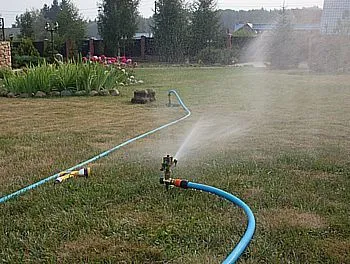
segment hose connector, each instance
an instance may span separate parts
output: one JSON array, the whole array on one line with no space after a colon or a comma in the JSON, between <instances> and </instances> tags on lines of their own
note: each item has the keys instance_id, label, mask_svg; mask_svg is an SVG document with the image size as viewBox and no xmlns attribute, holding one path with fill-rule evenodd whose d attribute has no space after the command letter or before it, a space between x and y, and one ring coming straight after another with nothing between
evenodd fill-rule
<instances>
[{"instance_id":1,"label":"hose connector","mask_svg":"<svg viewBox=\"0 0 350 264\"><path fill-rule=\"evenodd\" d=\"M188 181L183 179L174 179L170 178L168 179L160 178L160 183L165 185L168 190L169 186L173 186L185 189L189 188L188 187Z\"/></svg>"},{"instance_id":2,"label":"hose connector","mask_svg":"<svg viewBox=\"0 0 350 264\"><path fill-rule=\"evenodd\" d=\"M188 181L183 179L171 179L171 185L173 185L177 187L184 188L182 189L187 189L188 187Z\"/></svg>"}]
</instances>

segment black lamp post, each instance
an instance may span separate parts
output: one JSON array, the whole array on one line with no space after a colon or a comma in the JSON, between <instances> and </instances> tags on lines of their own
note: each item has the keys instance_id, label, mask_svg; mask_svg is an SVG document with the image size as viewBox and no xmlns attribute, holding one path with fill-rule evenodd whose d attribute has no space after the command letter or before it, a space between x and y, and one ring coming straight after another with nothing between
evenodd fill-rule
<instances>
[{"instance_id":1,"label":"black lamp post","mask_svg":"<svg viewBox=\"0 0 350 264\"><path fill-rule=\"evenodd\" d=\"M213 40L211 39L209 39L205 42L207 42L209 50L209 54L210 53L211 47L211 43L213 43Z\"/></svg>"},{"instance_id":2,"label":"black lamp post","mask_svg":"<svg viewBox=\"0 0 350 264\"><path fill-rule=\"evenodd\" d=\"M2 33L2 41L5 41L5 31L4 26L5 28L4 22L4 18L0 18L0 26Z\"/></svg>"},{"instance_id":3,"label":"black lamp post","mask_svg":"<svg viewBox=\"0 0 350 264\"><path fill-rule=\"evenodd\" d=\"M45 30L49 32L50 32L51 36L51 40L52 48L51 53L52 57L52 61L54 61L54 40L53 33L58 30L58 24L57 22L52 26L48 21L45 26Z\"/></svg>"}]
</instances>

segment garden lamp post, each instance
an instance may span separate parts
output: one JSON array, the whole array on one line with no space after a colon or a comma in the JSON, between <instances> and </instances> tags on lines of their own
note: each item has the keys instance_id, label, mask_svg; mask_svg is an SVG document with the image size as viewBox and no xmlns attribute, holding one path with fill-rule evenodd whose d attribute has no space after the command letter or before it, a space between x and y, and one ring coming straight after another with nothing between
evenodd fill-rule
<instances>
[{"instance_id":1,"label":"garden lamp post","mask_svg":"<svg viewBox=\"0 0 350 264\"><path fill-rule=\"evenodd\" d=\"M49 32L50 32L51 36L51 41L52 47L50 48L52 48L51 52L52 58L52 62L54 59L54 40L53 33L58 30L58 25L57 21L54 25L51 25L48 21L45 26L45 30Z\"/></svg>"},{"instance_id":2,"label":"garden lamp post","mask_svg":"<svg viewBox=\"0 0 350 264\"><path fill-rule=\"evenodd\" d=\"M12 52L12 43L14 38L14 34L10 33L12 34L9 34L10 45L10 49Z\"/></svg>"},{"instance_id":3,"label":"garden lamp post","mask_svg":"<svg viewBox=\"0 0 350 264\"><path fill-rule=\"evenodd\" d=\"M0 18L0 26L2 33L2 41L5 41L5 29L4 26L5 28L4 22L4 18Z\"/></svg>"},{"instance_id":4,"label":"garden lamp post","mask_svg":"<svg viewBox=\"0 0 350 264\"><path fill-rule=\"evenodd\" d=\"M211 45L212 42L213 44L213 40L211 39L209 39L205 42L207 42L209 50L209 54L210 53Z\"/></svg>"}]
</instances>

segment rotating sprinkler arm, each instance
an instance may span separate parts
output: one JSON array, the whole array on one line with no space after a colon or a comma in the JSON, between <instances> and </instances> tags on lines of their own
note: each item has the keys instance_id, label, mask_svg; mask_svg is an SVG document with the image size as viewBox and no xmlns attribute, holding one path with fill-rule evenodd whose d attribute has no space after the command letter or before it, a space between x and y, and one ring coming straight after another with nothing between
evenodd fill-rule
<instances>
[{"instance_id":1,"label":"rotating sprinkler arm","mask_svg":"<svg viewBox=\"0 0 350 264\"><path fill-rule=\"evenodd\" d=\"M248 224L245 232L243 236L239 242L230 254L226 258L221 264L228 264L235 263L243 253L249 244L253 237L255 230L255 218L251 210L248 205L241 200L235 196L229 193L217 188L211 186L190 182L186 180L180 179L169 179L169 184L174 186L186 189L193 189L202 191L214 194L223 198L229 201L242 208L246 214L248 218Z\"/></svg>"},{"instance_id":2,"label":"rotating sprinkler arm","mask_svg":"<svg viewBox=\"0 0 350 264\"><path fill-rule=\"evenodd\" d=\"M165 184L166 189L168 190L170 183L172 170L171 169L177 165L177 160L172 157L173 156L168 155L164 157L163 156L163 160L160 171L164 172L164 176L163 174L160 178L160 182L161 184Z\"/></svg>"}]
</instances>

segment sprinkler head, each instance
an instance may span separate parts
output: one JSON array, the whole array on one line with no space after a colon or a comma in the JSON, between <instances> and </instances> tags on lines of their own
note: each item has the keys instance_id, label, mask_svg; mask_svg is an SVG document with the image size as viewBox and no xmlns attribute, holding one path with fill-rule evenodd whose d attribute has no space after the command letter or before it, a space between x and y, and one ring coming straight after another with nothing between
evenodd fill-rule
<instances>
[{"instance_id":1,"label":"sprinkler head","mask_svg":"<svg viewBox=\"0 0 350 264\"><path fill-rule=\"evenodd\" d=\"M160 171L164 172L163 173L163 174L160 178L160 182L161 184L165 184L166 190L169 187L171 179L171 172L172 174L171 168L176 166L177 162L177 160L172 157L173 156L168 155L164 157L163 158Z\"/></svg>"}]
</instances>

